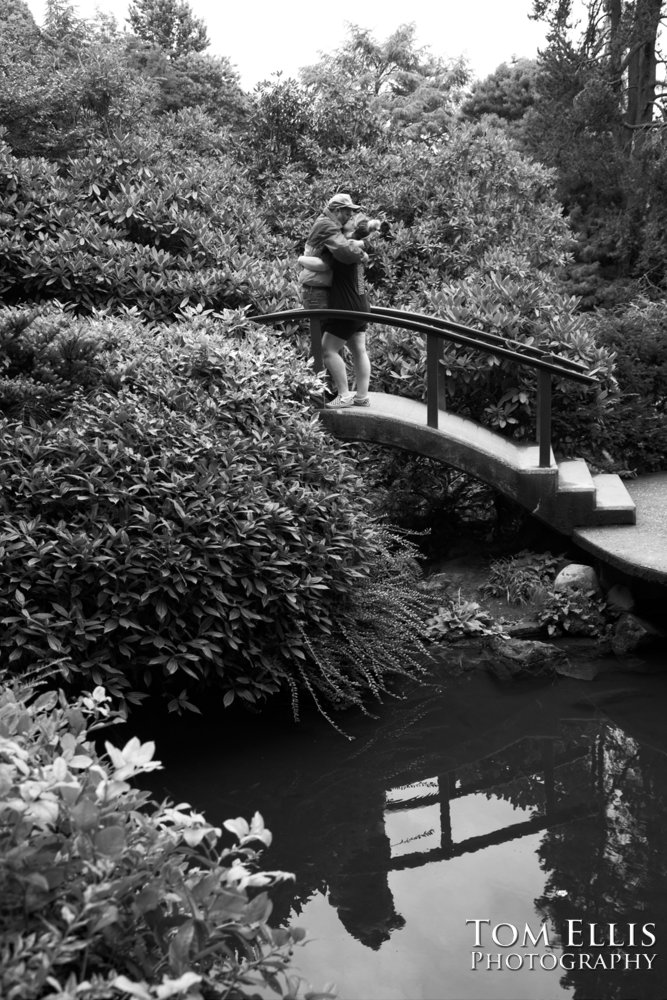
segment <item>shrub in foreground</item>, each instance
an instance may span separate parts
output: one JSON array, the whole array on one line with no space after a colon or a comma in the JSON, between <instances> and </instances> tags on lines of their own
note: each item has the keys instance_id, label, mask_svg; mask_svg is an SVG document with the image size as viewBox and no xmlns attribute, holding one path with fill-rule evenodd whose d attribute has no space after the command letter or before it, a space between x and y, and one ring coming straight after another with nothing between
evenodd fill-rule
<instances>
[{"instance_id":1,"label":"shrub in foreground","mask_svg":"<svg viewBox=\"0 0 667 1000\"><path fill-rule=\"evenodd\" d=\"M300 929L270 929L270 887L292 875L262 870L259 856L272 839L258 812L250 824L240 817L222 824L235 840L223 847L221 831L185 804L151 803L148 793L132 787L132 778L161 766L153 758L155 744L132 738L121 748L107 738L106 753L98 754L91 734L118 721L101 686L71 702L53 690L37 696L35 686L25 682L8 687L1 677L0 702L0 994L6 1000L117 1000L122 997L149 1000L183 997L193 1000L253 997L261 984L283 997L297 997L300 980L288 974L292 946L305 936ZM331 997L327 991L309 996Z\"/></svg>"}]
</instances>

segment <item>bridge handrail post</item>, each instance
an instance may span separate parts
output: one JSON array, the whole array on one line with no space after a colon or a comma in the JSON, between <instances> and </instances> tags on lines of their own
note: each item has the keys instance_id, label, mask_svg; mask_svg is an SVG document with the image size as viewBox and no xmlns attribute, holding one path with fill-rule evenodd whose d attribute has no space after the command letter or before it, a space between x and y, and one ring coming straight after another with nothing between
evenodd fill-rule
<instances>
[{"instance_id":1,"label":"bridge handrail post","mask_svg":"<svg viewBox=\"0 0 667 1000\"><path fill-rule=\"evenodd\" d=\"M310 346L311 354L314 360L315 371L319 372L323 369L322 342L322 336L321 321L320 317L310 317Z\"/></svg>"},{"instance_id":2,"label":"bridge handrail post","mask_svg":"<svg viewBox=\"0 0 667 1000\"><path fill-rule=\"evenodd\" d=\"M426 339L427 410L427 426L438 429L438 412L441 400L441 390L444 381L441 375L442 340L436 334L427 334Z\"/></svg>"},{"instance_id":3,"label":"bridge handrail post","mask_svg":"<svg viewBox=\"0 0 667 1000\"><path fill-rule=\"evenodd\" d=\"M551 421L552 377L550 372L543 370L538 370L537 397L537 424L536 433L539 450L539 468L549 468L551 464Z\"/></svg>"}]
</instances>

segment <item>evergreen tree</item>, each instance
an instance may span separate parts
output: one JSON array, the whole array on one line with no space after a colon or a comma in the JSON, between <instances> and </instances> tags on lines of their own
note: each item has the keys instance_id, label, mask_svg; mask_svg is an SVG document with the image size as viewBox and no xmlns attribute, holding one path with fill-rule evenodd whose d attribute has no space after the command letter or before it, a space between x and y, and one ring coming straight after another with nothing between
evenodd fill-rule
<instances>
[{"instance_id":1,"label":"evergreen tree","mask_svg":"<svg viewBox=\"0 0 667 1000\"><path fill-rule=\"evenodd\" d=\"M135 34L145 42L159 46L173 59L194 52L201 52L208 47L209 41L205 24L201 19L196 18L186 0L134 0L129 9L128 21Z\"/></svg>"},{"instance_id":2,"label":"evergreen tree","mask_svg":"<svg viewBox=\"0 0 667 1000\"><path fill-rule=\"evenodd\" d=\"M431 54L427 47L417 47L415 24L402 24L385 41L377 41L368 29L350 25L348 37L339 49L322 57L319 63L302 70L302 80L323 108L345 108L347 112L341 124L349 139L353 134L357 141L366 141L369 135L378 136L399 128L408 139L430 138L445 133L471 74L462 58L448 62Z\"/></svg>"},{"instance_id":3,"label":"evergreen tree","mask_svg":"<svg viewBox=\"0 0 667 1000\"><path fill-rule=\"evenodd\" d=\"M24 0L0 0L0 53L8 53L18 47L22 52L24 58L36 48L39 43L40 33L32 14Z\"/></svg>"},{"instance_id":4,"label":"evergreen tree","mask_svg":"<svg viewBox=\"0 0 667 1000\"><path fill-rule=\"evenodd\" d=\"M461 114L464 119L475 121L486 115L493 115L504 121L511 122L520 120L534 103L536 96L536 81L538 66L536 61L523 58L514 60L510 63L502 63L488 77L473 84L469 95L462 103Z\"/></svg>"}]
</instances>

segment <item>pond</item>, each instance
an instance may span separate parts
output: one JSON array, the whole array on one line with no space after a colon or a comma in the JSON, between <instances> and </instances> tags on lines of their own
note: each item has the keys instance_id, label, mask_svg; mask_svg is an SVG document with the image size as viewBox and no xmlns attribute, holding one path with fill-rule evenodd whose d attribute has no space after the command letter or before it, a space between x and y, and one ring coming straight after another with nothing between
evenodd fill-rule
<instances>
[{"instance_id":1,"label":"pond","mask_svg":"<svg viewBox=\"0 0 667 1000\"><path fill-rule=\"evenodd\" d=\"M212 823L259 810L275 836L264 866L295 872L296 880L277 895L272 923L289 921L306 929L309 943L295 952L295 970L316 987L334 981L341 1000L557 1000L659 1000L667 995L667 674L646 660L644 673L607 672L591 683L565 679L500 684L482 671L462 671L456 678L438 677L378 706L376 719L346 712L340 720L353 740L342 738L320 716L311 714L297 726L283 717L221 715L219 723L183 723L178 740L158 737L158 754L166 769L151 776L153 790L204 811Z\"/></svg>"}]
</instances>

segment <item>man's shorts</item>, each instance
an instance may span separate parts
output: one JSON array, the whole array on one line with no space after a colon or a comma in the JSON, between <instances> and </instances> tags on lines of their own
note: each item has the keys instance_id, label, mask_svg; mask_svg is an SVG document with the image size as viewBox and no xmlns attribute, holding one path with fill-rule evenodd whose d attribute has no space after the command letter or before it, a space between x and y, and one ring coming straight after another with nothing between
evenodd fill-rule
<instances>
[{"instance_id":1,"label":"man's shorts","mask_svg":"<svg viewBox=\"0 0 667 1000\"><path fill-rule=\"evenodd\" d=\"M329 290L324 287L319 287L304 285L301 286L302 300L304 308L321 309L328 307L328 296Z\"/></svg>"}]
</instances>

